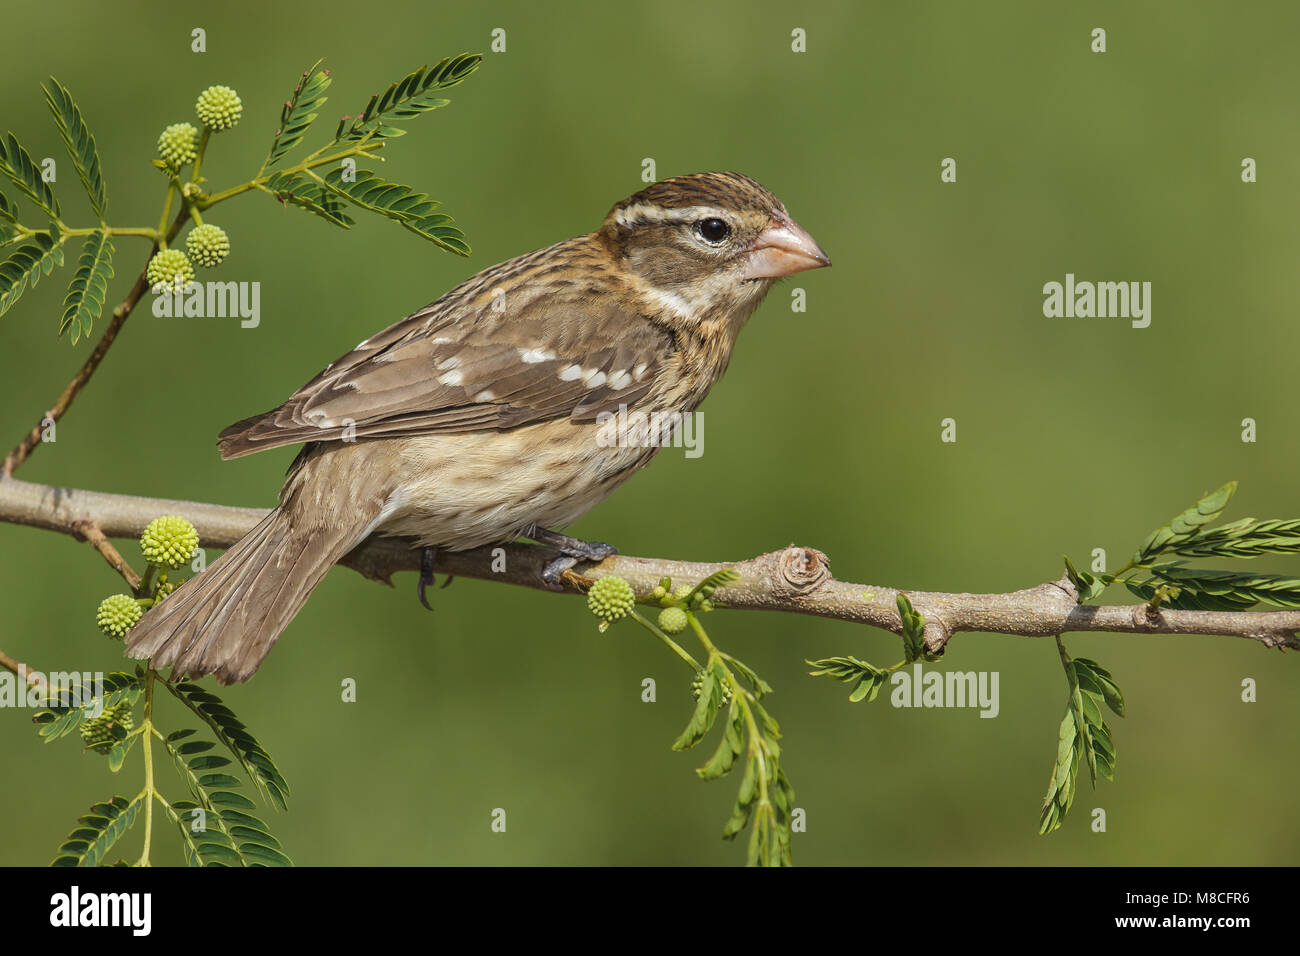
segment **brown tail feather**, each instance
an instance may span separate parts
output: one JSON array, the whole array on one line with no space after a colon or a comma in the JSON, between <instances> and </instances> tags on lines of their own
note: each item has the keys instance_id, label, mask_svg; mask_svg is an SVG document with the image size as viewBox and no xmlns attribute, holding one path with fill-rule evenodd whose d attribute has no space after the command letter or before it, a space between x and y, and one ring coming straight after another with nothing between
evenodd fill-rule
<instances>
[{"instance_id":1,"label":"brown tail feather","mask_svg":"<svg viewBox=\"0 0 1300 956\"><path fill-rule=\"evenodd\" d=\"M364 528L332 527L295 528L285 511L278 507L206 570L147 613L129 632L126 651L130 658L150 658L154 668L174 667L176 673L197 677L213 674L222 685L248 680L332 565L356 544Z\"/></svg>"}]
</instances>

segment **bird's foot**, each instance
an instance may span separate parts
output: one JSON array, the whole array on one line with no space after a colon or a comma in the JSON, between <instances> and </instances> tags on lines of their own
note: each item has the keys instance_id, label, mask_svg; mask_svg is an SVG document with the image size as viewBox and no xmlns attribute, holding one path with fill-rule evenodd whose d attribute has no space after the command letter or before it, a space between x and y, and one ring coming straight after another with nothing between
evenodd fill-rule
<instances>
[{"instance_id":1,"label":"bird's foot","mask_svg":"<svg viewBox=\"0 0 1300 956\"><path fill-rule=\"evenodd\" d=\"M578 558L563 555L549 561L544 568L541 575L543 581L548 588L554 591L563 591L561 580L563 573L577 564Z\"/></svg>"},{"instance_id":2,"label":"bird's foot","mask_svg":"<svg viewBox=\"0 0 1300 956\"><path fill-rule=\"evenodd\" d=\"M426 589L434 583L434 563L436 555L436 548L430 547L424 547L421 551L421 557L420 574L417 593L420 602L427 610L433 610L426 596Z\"/></svg>"},{"instance_id":3,"label":"bird's foot","mask_svg":"<svg viewBox=\"0 0 1300 956\"><path fill-rule=\"evenodd\" d=\"M547 587L553 590L562 590L561 578L564 572L572 568L580 561L592 561L597 562L618 553L618 549L608 543L600 542L588 542L571 536L537 527L532 527L525 536L541 544L560 550L560 556L547 563L540 576Z\"/></svg>"}]
</instances>

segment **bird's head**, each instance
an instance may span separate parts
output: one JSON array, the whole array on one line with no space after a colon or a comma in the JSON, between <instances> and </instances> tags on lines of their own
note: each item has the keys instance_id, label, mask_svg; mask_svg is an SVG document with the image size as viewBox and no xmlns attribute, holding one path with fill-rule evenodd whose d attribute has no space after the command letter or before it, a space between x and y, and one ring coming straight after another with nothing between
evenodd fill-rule
<instances>
[{"instance_id":1,"label":"bird's head","mask_svg":"<svg viewBox=\"0 0 1300 956\"><path fill-rule=\"evenodd\" d=\"M601 231L618 263L678 312L695 316L735 314L743 321L777 278L831 265L830 260L809 233L795 222L783 205L764 185L736 172L710 172L673 178L656 183L617 204L609 213Z\"/></svg>"}]
</instances>

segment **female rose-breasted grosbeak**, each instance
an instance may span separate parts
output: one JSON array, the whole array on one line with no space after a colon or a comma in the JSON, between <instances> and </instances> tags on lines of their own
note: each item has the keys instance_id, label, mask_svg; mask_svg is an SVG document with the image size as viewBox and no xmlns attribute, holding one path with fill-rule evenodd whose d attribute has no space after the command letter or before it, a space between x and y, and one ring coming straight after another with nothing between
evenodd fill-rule
<instances>
[{"instance_id":1,"label":"female rose-breasted grosbeak","mask_svg":"<svg viewBox=\"0 0 1300 956\"><path fill-rule=\"evenodd\" d=\"M739 173L714 172L659 181L612 208L599 230L502 263L472 277L433 303L357 345L274 410L236 423L218 436L223 459L305 441L287 476L278 507L204 572L147 613L128 634L127 654L194 677L213 673L221 684L249 678L330 567L372 533L410 537L425 549L463 550L525 537L556 548L562 556L546 568L549 584L578 559L601 559L614 549L556 533L600 502L653 456L657 448L597 439L602 412L690 413L724 372L738 332L777 278L831 264L825 253L766 188Z\"/></svg>"}]
</instances>

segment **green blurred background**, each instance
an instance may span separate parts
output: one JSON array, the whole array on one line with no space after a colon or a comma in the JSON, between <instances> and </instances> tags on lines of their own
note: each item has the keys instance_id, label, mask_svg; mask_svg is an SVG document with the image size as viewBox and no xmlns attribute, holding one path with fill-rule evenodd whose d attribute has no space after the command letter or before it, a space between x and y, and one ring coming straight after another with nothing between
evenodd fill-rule
<instances>
[{"instance_id":1,"label":"green blurred background","mask_svg":"<svg viewBox=\"0 0 1300 956\"><path fill-rule=\"evenodd\" d=\"M150 162L162 126L192 119L195 94L214 82L236 87L246 107L238 128L215 139L203 171L217 190L255 172L298 73L322 55L335 79L312 149L375 91L421 64L508 37L442 110L414 121L386 153L385 175L443 199L475 249L462 261L367 213L349 233L253 193L208 214L232 236L233 253L215 278L262 282L262 326L243 331L234 320L164 320L138 309L93 384L19 476L79 488L270 506L293 449L222 464L213 439L229 422L273 406L353 344L498 260L595 228L610 205L639 188L642 158L654 157L660 177L710 169L741 169L768 185L832 255L836 267L778 286L745 332L728 375L707 402L704 457L670 451L574 529L634 554L736 560L796 542L825 550L840 578L920 589L1006 591L1059 576L1063 550L1081 561L1102 546L1117 566L1149 530L1228 478L1243 482L1229 516L1297 516L1296 237L1296 5L1098 3L1083 11L1045 3L782 4L78 3L6 6L2 117L37 157L57 156L67 220L83 226L90 217L39 92L51 72L72 90L99 140L114 225L154 224L163 187ZM744 848L718 840L738 781L702 784L691 771L705 756L668 750L689 713L688 675L668 653L632 625L599 635L581 602L464 579L437 595L433 616L418 606L410 573L393 592L338 569L320 587L252 683L223 693L278 760L293 787L290 812L272 822L298 864L738 864ZM895 636L783 614L713 614L710 633L777 686L770 707L785 731L786 767L809 819L793 850L801 864L1295 864L1300 855L1295 809L1300 672L1296 662L1237 639L1070 636L1068 646L1109 666L1129 697L1129 718L1114 721L1118 780L1081 792L1062 832L1037 837L1038 808L1054 758L1065 685L1052 643L977 634L954 639L945 666L1001 672L1001 716L848 703L846 687L806 676L805 658L850 653L885 665L900 654ZM121 657L92 627L94 605L121 584L90 549L48 532L0 526L4 651L43 669L116 669ZM91 801L139 789L138 753L116 780L74 740L39 744L23 710L1 714L0 864L45 863ZM0 435L10 447L63 387L91 347L54 338L69 269L29 294L0 327ZM1070 272L1085 279L1153 282L1153 324L1142 331L1121 320L1043 318L1041 286ZM119 240L114 303L147 252L142 240ZM1239 703L1242 678L1259 681L1259 703ZM1108 833L1089 832L1091 807L1108 810ZM939 162L957 158L958 183L940 184ZM939 442L940 419L957 419L958 443ZM1258 184L1239 181L1244 156L1259 161ZM189 52L192 27L207 29L208 53ZM659 703L640 702L642 678L659 681ZM1109 53L1088 51L1095 26L1107 29ZM358 680L358 703L339 702L343 678ZM1240 441L1242 418L1258 420L1258 443ZM789 309L794 285L807 289L807 313ZM489 830L495 807L508 810L506 834ZM790 52L794 27L807 30L807 53ZM180 861L169 832L156 859Z\"/></svg>"}]
</instances>

